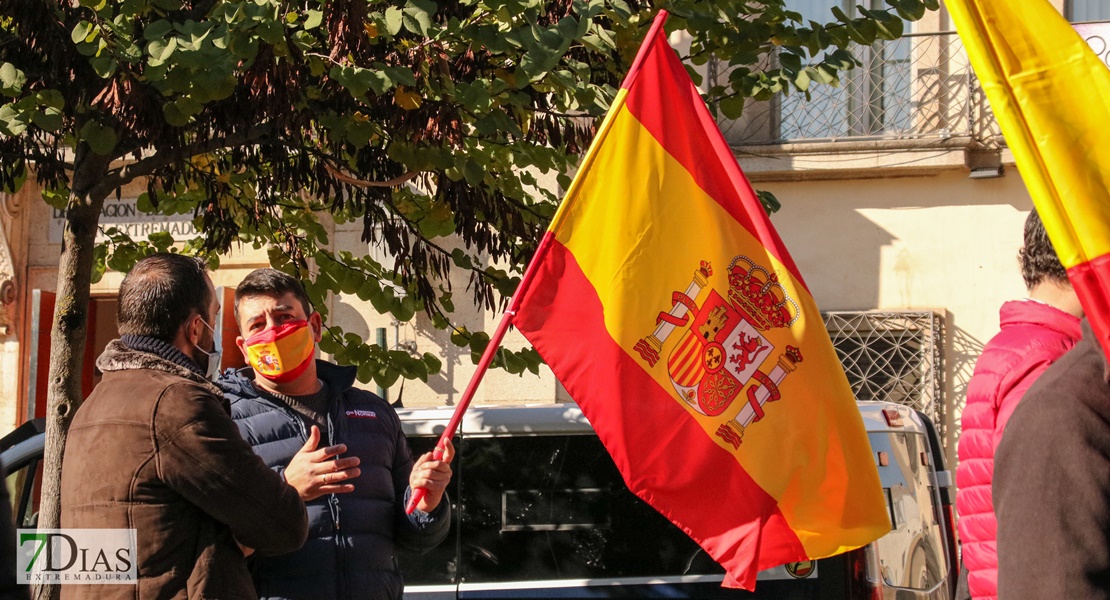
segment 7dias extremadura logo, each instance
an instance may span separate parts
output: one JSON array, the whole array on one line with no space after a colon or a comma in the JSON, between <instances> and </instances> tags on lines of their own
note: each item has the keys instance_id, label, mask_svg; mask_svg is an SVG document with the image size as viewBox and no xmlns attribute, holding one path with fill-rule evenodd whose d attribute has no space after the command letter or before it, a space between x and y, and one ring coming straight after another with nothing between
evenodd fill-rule
<instances>
[{"instance_id":1,"label":"7dias extremadura logo","mask_svg":"<svg viewBox=\"0 0 1110 600\"><path fill-rule=\"evenodd\" d=\"M136 529L18 529L16 542L17 548L17 580L23 584L51 583L56 584L134 584L137 580L136 553Z\"/></svg>"}]
</instances>

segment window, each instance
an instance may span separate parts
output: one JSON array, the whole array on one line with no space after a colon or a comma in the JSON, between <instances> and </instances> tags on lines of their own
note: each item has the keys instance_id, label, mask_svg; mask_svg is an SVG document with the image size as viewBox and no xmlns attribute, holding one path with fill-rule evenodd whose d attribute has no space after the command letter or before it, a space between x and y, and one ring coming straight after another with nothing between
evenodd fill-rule
<instances>
[{"instance_id":1,"label":"window","mask_svg":"<svg viewBox=\"0 0 1110 600\"><path fill-rule=\"evenodd\" d=\"M722 574L724 570L705 554L691 539L626 488L614 464L595 434L573 435L467 438L456 442L459 453L448 494L456 510L447 540L424 555L402 551L397 554L405 581L408 586L629 577ZM437 437L409 437L414 456L433 450Z\"/></svg>"},{"instance_id":2,"label":"window","mask_svg":"<svg viewBox=\"0 0 1110 600\"><path fill-rule=\"evenodd\" d=\"M8 473L6 483L12 508L14 522L17 528L35 528L37 524L41 497L42 471L42 462L38 460L32 460Z\"/></svg>"},{"instance_id":3,"label":"window","mask_svg":"<svg viewBox=\"0 0 1110 600\"><path fill-rule=\"evenodd\" d=\"M1067 0L1065 13L1069 21L1074 22L1081 22L1110 20L1110 1L1106 0Z\"/></svg>"},{"instance_id":4,"label":"window","mask_svg":"<svg viewBox=\"0 0 1110 600\"><path fill-rule=\"evenodd\" d=\"M928 445L921 434L889 433L871 433L869 437L874 453L885 453L890 458L886 466L879 466L880 480L887 495L893 530L877 541L881 573L886 584L893 587L928 590L939 584L948 572L939 508L935 502L930 477Z\"/></svg>"},{"instance_id":5,"label":"window","mask_svg":"<svg viewBox=\"0 0 1110 600\"><path fill-rule=\"evenodd\" d=\"M910 32L915 23L908 23L904 36L892 41L879 41L869 46L852 45L849 49L862 65L839 73L840 86L812 84L808 94L796 92L777 94L769 101L748 100L741 118L734 120L722 119L719 124L730 144L743 145L840 141L864 138L909 140L938 138L947 139L955 136L988 137L996 134L993 114L982 110L980 98L973 90L974 77L961 41L954 31ZM787 8L802 15L803 25L810 20L825 23L834 20L831 10L835 5L846 13L858 15L857 3L876 9L890 9L884 0L869 0L863 3L843 0L785 0ZM710 62L709 79L722 83L728 76L716 62ZM764 58L759 68L774 68L778 59L773 55Z\"/></svg>"},{"instance_id":6,"label":"window","mask_svg":"<svg viewBox=\"0 0 1110 600\"><path fill-rule=\"evenodd\" d=\"M557 435L465 439L459 464L465 466L460 493L461 580L470 583L661 576L723 572L693 541L626 489L611 459L595 435Z\"/></svg>"},{"instance_id":7,"label":"window","mask_svg":"<svg viewBox=\"0 0 1110 600\"><path fill-rule=\"evenodd\" d=\"M943 319L939 314L923 311L840 311L823 313L827 330L857 400L866 401L888 401L910 406L928 415L943 431L945 427L942 396L944 368L942 362Z\"/></svg>"},{"instance_id":8,"label":"window","mask_svg":"<svg viewBox=\"0 0 1110 600\"><path fill-rule=\"evenodd\" d=\"M805 94L795 92L782 97L778 134L781 139L819 139L852 136L867 136L908 131L911 124L910 101L910 43L904 39L891 42L879 42L869 47L854 47L853 51L864 67L841 73L841 87L812 86L808 101ZM832 19L831 9L836 5L850 15L855 12L857 2L841 0L787 0L786 7L802 14L804 18L824 22ZM889 8L880 0L871 0L871 9Z\"/></svg>"}]
</instances>

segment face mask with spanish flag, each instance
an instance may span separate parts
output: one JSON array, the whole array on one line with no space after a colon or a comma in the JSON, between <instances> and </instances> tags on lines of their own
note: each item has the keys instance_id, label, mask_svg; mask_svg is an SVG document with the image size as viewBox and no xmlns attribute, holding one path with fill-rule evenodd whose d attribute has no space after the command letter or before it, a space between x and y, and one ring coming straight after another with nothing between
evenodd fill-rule
<instances>
[{"instance_id":1,"label":"face mask with spanish flag","mask_svg":"<svg viewBox=\"0 0 1110 600\"><path fill-rule=\"evenodd\" d=\"M308 322L304 319L283 324L265 329L247 338L244 343L247 349L248 360L255 372L272 381L283 383L295 379L305 371L313 359L314 344Z\"/></svg>"}]
</instances>

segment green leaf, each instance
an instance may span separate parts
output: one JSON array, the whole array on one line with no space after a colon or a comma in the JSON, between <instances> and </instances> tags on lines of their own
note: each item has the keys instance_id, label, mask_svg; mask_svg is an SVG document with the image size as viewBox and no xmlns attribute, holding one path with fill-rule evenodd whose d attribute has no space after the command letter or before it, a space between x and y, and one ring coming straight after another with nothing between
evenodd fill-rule
<instances>
[{"instance_id":1,"label":"green leaf","mask_svg":"<svg viewBox=\"0 0 1110 600\"><path fill-rule=\"evenodd\" d=\"M434 355L430 353L423 353L423 359L429 373L434 374L439 372L442 367L442 361Z\"/></svg>"},{"instance_id":2,"label":"green leaf","mask_svg":"<svg viewBox=\"0 0 1110 600\"><path fill-rule=\"evenodd\" d=\"M359 364L357 368L356 378L363 383L370 383L373 379L377 372L375 364L370 362L364 362Z\"/></svg>"},{"instance_id":3,"label":"green leaf","mask_svg":"<svg viewBox=\"0 0 1110 600\"><path fill-rule=\"evenodd\" d=\"M376 384L383 388L388 388L395 384L401 374L396 370L388 366L381 371L380 371L374 375L374 380Z\"/></svg>"},{"instance_id":4,"label":"green leaf","mask_svg":"<svg viewBox=\"0 0 1110 600\"><path fill-rule=\"evenodd\" d=\"M403 14L400 8L391 5L385 12L385 19L387 31L391 36L396 36L400 31L403 25Z\"/></svg>"},{"instance_id":5,"label":"green leaf","mask_svg":"<svg viewBox=\"0 0 1110 600\"><path fill-rule=\"evenodd\" d=\"M306 18L303 26L305 30L311 30L317 28L322 24L323 16L323 11L310 9L306 11Z\"/></svg>"},{"instance_id":6,"label":"green leaf","mask_svg":"<svg viewBox=\"0 0 1110 600\"><path fill-rule=\"evenodd\" d=\"M89 35L94 29L93 24L85 20L81 20L76 24L71 32L71 40L76 44L80 44L85 42Z\"/></svg>"},{"instance_id":7,"label":"green leaf","mask_svg":"<svg viewBox=\"0 0 1110 600\"><path fill-rule=\"evenodd\" d=\"M895 18L887 19L874 21L878 30L878 35L881 39L888 40L894 40L900 38L903 34L904 23L901 19Z\"/></svg>"},{"instance_id":8,"label":"green leaf","mask_svg":"<svg viewBox=\"0 0 1110 600\"><path fill-rule=\"evenodd\" d=\"M70 192L68 188L47 188L42 191L42 197L48 206L61 211L64 211L68 205Z\"/></svg>"},{"instance_id":9,"label":"green leaf","mask_svg":"<svg viewBox=\"0 0 1110 600\"><path fill-rule=\"evenodd\" d=\"M26 82L26 77L24 73L17 68L11 63L3 62L0 66L0 93L10 97L14 97L18 96Z\"/></svg>"},{"instance_id":10,"label":"green leaf","mask_svg":"<svg viewBox=\"0 0 1110 600\"><path fill-rule=\"evenodd\" d=\"M389 286L383 286L381 292L370 299L371 303L379 314L385 314L389 312L392 307L395 296L394 289Z\"/></svg>"},{"instance_id":11,"label":"green leaf","mask_svg":"<svg viewBox=\"0 0 1110 600\"><path fill-rule=\"evenodd\" d=\"M88 120L79 132L79 138L89 144L90 149L95 153L102 156L108 156L115 147L118 141L116 132L111 128L103 125L95 120Z\"/></svg>"},{"instance_id":12,"label":"green leaf","mask_svg":"<svg viewBox=\"0 0 1110 600\"><path fill-rule=\"evenodd\" d=\"M176 102L167 102L162 105L162 115L165 116L165 122L175 126L175 128L183 128L183 126L188 125L191 118L191 115L185 113L181 110Z\"/></svg>"},{"instance_id":13,"label":"green leaf","mask_svg":"<svg viewBox=\"0 0 1110 600\"><path fill-rule=\"evenodd\" d=\"M332 68L329 74L348 90L355 99L363 99L371 89L378 95L384 94L394 84L387 75L381 71L348 66L337 66Z\"/></svg>"},{"instance_id":14,"label":"green leaf","mask_svg":"<svg viewBox=\"0 0 1110 600\"><path fill-rule=\"evenodd\" d=\"M164 251L174 244L174 238L169 232L163 231L157 231L148 235L148 238L158 251Z\"/></svg>"},{"instance_id":15,"label":"green leaf","mask_svg":"<svg viewBox=\"0 0 1110 600\"><path fill-rule=\"evenodd\" d=\"M792 53L784 52L780 54L779 59L783 69L795 73L801 70L801 57Z\"/></svg>"},{"instance_id":16,"label":"green leaf","mask_svg":"<svg viewBox=\"0 0 1110 600\"><path fill-rule=\"evenodd\" d=\"M469 343L469 347L472 353L479 356L485 351L490 341L489 335L484 332L475 332L470 336Z\"/></svg>"},{"instance_id":17,"label":"green leaf","mask_svg":"<svg viewBox=\"0 0 1110 600\"><path fill-rule=\"evenodd\" d=\"M807 91L812 80L809 73L810 69L806 68L799 71L794 81L797 88L801 91Z\"/></svg>"},{"instance_id":18,"label":"green leaf","mask_svg":"<svg viewBox=\"0 0 1110 600\"><path fill-rule=\"evenodd\" d=\"M103 54L90 59L90 65L98 76L104 79L108 79L114 75L118 66L117 62L110 54Z\"/></svg>"},{"instance_id":19,"label":"green leaf","mask_svg":"<svg viewBox=\"0 0 1110 600\"><path fill-rule=\"evenodd\" d=\"M414 317L416 309L415 301L408 294L395 301L391 309L392 315L399 321L404 322L408 322Z\"/></svg>"},{"instance_id":20,"label":"green leaf","mask_svg":"<svg viewBox=\"0 0 1110 600\"><path fill-rule=\"evenodd\" d=\"M51 132L55 132L61 129L64 123L63 116L59 110L55 108L49 107L42 110L31 113L31 120L36 126L45 131Z\"/></svg>"},{"instance_id":21,"label":"green leaf","mask_svg":"<svg viewBox=\"0 0 1110 600\"><path fill-rule=\"evenodd\" d=\"M721 113L728 119L739 119L742 115L745 105L746 97L739 94L735 94L722 99L718 104Z\"/></svg>"},{"instance_id":22,"label":"green leaf","mask_svg":"<svg viewBox=\"0 0 1110 600\"><path fill-rule=\"evenodd\" d=\"M381 292L381 288L375 280L367 278L355 293L360 300L368 301L373 297Z\"/></svg>"},{"instance_id":23,"label":"green leaf","mask_svg":"<svg viewBox=\"0 0 1110 600\"><path fill-rule=\"evenodd\" d=\"M765 190L757 190L756 193L758 198L767 214L769 215L774 213L781 209L781 203L773 193Z\"/></svg>"},{"instance_id":24,"label":"green leaf","mask_svg":"<svg viewBox=\"0 0 1110 600\"><path fill-rule=\"evenodd\" d=\"M90 283L95 284L99 282L105 273L107 267L106 260L108 249L105 244L99 244L94 247L93 266L90 278Z\"/></svg>"},{"instance_id":25,"label":"green leaf","mask_svg":"<svg viewBox=\"0 0 1110 600\"><path fill-rule=\"evenodd\" d=\"M26 167L26 161L22 160L15 160L10 163L9 167L0 171L0 192L11 194L15 194L21 189L27 178L28 174L28 170Z\"/></svg>"},{"instance_id":26,"label":"green leaf","mask_svg":"<svg viewBox=\"0 0 1110 600\"><path fill-rule=\"evenodd\" d=\"M173 26L168 20L162 19L148 24L143 31L143 38L149 41L160 40L166 37L173 30Z\"/></svg>"},{"instance_id":27,"label":"green leaf","mask_svg":"<svg viewBox=\"0 0 1110 600\"><path fill-rule=\"evenodd\" d=\"M405 28L411 32L418 34L424 37L428 37L432 24L431 16L436 12L437 7L436 3L430 0L410 0L409 5L403 9L402 20Z\"/></svg>"},{"instance_id":28,"label":"green leaf","mask_svg":"<svg viewBox=\"0 0 1110 600\"><path fill-rule=\"evenodd\" d=\"M452 330L450 337L450 341L456 346L461 347L465 347L469 345L470 333L463 327Z\"/></svg>"},{"instance_id":29,"label":"green leaf","mask_svg":"<svg viewBox=\"0 0 1110 600\"><path fill-rule=\"evenodd\" d=\"M171 37L165 40L159 39L150 42L147 47L147 52L152 59L148 62L152 66L158 66L165 62L174 52L177 48L178 42L176 37Z\"/></svg>"}]
</instances>

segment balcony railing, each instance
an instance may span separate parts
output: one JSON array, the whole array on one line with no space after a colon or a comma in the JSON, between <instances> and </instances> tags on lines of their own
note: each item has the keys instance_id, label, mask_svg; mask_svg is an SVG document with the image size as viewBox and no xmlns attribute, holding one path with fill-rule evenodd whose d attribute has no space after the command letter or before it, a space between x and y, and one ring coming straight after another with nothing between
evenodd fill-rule
<instances>
[{"instance_id":1,"label":"balcony railing","mask_svg":"<svg viewBox=\"0 0 1110 600\"><path fill-rule=\"evenodd\" d=\"M768 101L749 101L741 118L736 120L721 120L720 125L731 145L745 145L871 139L904 139L970 137L985 142L998 137L997 127L976 81L960 39L954 32L930 34L909 34L897 40L852 48L862 65L841 74L840 87L813 84L808 100L804 93L779 94Z\"/></svg>"},{"instance_id":2,"label":"balcony railing","mask_svg":"<svg viewBox=\"0 0 1110 600\"><path fill-rule=\"evenodd\" d=\"M897 40L852 48L862 65L841 74L840 87L812 85L808 99L804 93L778 94L768 101L749 101L740 120L720 120L721 129L732 146L876 139L897 140L967 138L980 148L995 149L1004 145L998 125L972 69L961 40L955 32L908 34ZM1075 23L1076 29L1100 57L1110 66L1110 21ZM722 79L711 64L710 79ZM764 66L774 66L776 58L769 55Z\"/></svg>"}]
</instances>

